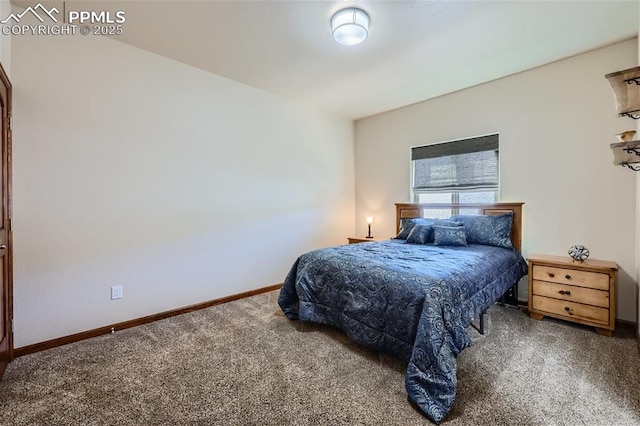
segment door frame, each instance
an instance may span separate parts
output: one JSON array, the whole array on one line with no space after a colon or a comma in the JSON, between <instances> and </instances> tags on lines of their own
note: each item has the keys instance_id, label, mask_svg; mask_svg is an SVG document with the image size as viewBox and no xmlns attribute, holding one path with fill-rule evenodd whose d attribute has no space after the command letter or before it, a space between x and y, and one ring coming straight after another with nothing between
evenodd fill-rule
<instances>
[{"instance_id":1,"label":"door frame","mask_svg":"<svg viewBox=\"0 0 640 426\"><path fill-rule=\"evenodd\" d=\"M7 258L7 279L5 296L7 300L7 309L5 313L5 317L0 320L5 321L7 329L8 343L8 357L5 363L0 361L0 377L1 379L7 366L14 358L13 310L13 241L12 218L12 111L12 85L1 63L0 64L0 80L7 89L7 97L6 101L7 115L7 120L4 120L4 127L2 130L6 136L7 140L6 159L7 163L6 170L7 174L5 178L7 203L5 227L7 228L7 251L5 255ZM1 157L0 161L5 161Z\"/></svg>"}]
</instances>

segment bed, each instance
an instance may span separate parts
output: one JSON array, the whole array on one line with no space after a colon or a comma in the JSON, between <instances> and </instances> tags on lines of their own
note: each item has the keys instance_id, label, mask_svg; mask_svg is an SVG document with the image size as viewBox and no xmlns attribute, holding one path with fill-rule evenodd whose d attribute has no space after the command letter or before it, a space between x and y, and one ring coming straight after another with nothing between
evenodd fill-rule
<instances>
[{"instance_id":1,"label":"bed","mask_svg":"<svg viewBox=\"0 0 640 426\"><path fill-rule=\"evenodd\" d=\"M527 273L527 266L520 253L521 243L522 203L472 204L426 204L398 203L396 207L396 231L402 239L346 245L315 250L298 257L287 275L278 298L279 304L288 319L322 323L340 328L353 340L367 347L391 354L407 363L405 385L409 398L424 414L437 423L443 420L452 407L456 392L456 356L471 343L466 329ZM449 209L473 214L456 215L445 221L422 219L434 209Z\"/></svg>"}]
</instances>

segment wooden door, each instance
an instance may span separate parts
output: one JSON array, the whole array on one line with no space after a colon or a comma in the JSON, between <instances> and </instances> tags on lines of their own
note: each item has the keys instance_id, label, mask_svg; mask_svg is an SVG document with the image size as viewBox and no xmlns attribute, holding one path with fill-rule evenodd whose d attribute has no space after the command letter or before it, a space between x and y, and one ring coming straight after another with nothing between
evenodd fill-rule
<instances>
[{"instance_id":1,"label":"wooden door","mask_svg":"<svg viewBox=\"0 0 640 426\"><path fill-rule=\"evenodd\" d=\"M8 364L13 358L13 329L12 325L13 315L13 267L12 256L11 207L11 102L11 85L4 70L0 64L0 110L1 148L0 197L0 379Z\"/></svg>"}]
</instances>

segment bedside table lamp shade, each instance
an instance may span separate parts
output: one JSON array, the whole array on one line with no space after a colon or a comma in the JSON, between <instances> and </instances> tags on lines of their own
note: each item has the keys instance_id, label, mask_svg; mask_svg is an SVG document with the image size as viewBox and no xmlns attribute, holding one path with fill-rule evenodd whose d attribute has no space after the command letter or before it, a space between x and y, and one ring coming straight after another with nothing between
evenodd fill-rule
<instances>
[{"instance_id":1,"label":"bedside table lamp shade","mask_svg":"<svg viewBox=\"0 0 640 426\"><path fill-rule=\"evenodd\" d=\"M366 237L367 238L373 238L372 234L371 233L371 224L373 223L374 219L372 216L368 216L366 219L368 226L368 233Z\"/></svg>"}]
</instances>

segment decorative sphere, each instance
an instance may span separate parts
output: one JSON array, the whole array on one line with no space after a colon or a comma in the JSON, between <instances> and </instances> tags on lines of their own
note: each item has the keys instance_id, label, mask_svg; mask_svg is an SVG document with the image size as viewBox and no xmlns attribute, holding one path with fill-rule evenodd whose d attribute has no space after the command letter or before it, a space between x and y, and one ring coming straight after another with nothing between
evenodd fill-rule
<instances>
[{"instance_id":1,"label":"decorative sphere","mask_svg":"<svg viewBox=\"0 0 640 426\"><path fill-rule=\"evenodd\" d=\"M586 260L589 256L589 250L585 247L582 245L575 245L569 248L568 254L574 259L578 261L582 261Z\"/></svg>"}]
</instances>

